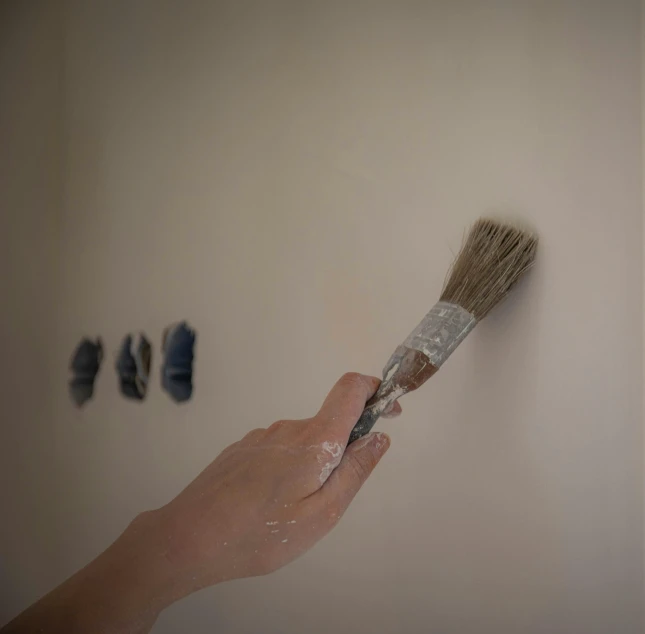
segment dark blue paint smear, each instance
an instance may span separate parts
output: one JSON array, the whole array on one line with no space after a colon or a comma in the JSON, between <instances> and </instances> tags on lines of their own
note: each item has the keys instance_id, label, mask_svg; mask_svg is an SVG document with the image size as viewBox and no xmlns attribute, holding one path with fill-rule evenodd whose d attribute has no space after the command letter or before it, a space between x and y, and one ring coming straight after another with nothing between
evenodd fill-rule
<instances>
[{"instance_id":1,"label":"dark blue paint smear","mask_svg":"<svg viewBox=\"0 0 645 634\"><path fill-rule=\"evenodd\" d=\"M195 331L189 327L187 322L183 321L179 323L169 327L164 331L163 344L164 358L161 373L162 387L174 402L180 403L187 401L191 398L193 391L192 378L193 374L194 347L196 336Z\"/></svg>"},{"instance_id":2,"label":"dark blue paint smear","mask_svg":"<svg viewBox=\"0 0 645 634\"><path fill-rule=\"evenodd\" d=\"M136 342L131 334L127 334L123 340L116 361L115 368L118 376L120 393L125 397L136 400L143 400L146 395L150 371L151 359L151 345L143 334L137 336Z\"/></svg>"},{"instance_id":3,"label":"dark blue paint smear","mask_svg":"<svg viewBox=\"0 0 645 634\"><path fill-rule=\"evenodd\" d=\"M78 407L82 406L93 397L95 380L99 371L103 355L103 347L100 337L93 341L85 337L77 346L72 356L70 363L70 369L73 375L69 382L69 392L72 400Z\"/></svg>"}]
</instances>

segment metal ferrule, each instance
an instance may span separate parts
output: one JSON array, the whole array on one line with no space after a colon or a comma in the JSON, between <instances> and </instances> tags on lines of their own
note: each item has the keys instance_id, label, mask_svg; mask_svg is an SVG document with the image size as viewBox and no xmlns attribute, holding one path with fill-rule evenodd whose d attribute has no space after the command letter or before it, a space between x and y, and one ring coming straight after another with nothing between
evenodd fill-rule
<instances>
[{"instance_id":1,"label":"metal ferrule","mask_svg":"<svg viewBox=\"0 0 645 634\"><path fill-rule=\"evenodd\" d=\"M434 306L404 342L403 346L420 351L425 355L435 367L439 368L476 325L476 320L474 316L459 305L440 301Z\"/></svg>"}]
</instances>

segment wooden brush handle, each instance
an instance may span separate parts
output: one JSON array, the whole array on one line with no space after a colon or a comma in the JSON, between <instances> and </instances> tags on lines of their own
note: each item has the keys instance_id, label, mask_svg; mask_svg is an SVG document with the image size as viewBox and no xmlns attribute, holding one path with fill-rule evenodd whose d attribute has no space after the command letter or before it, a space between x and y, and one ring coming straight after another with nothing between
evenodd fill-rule
<instances>
[{"instance_id":1,"label":"wooden brush handle","mask_svg":"<svg viewBox=\"0 0 645 634\"><path fill-rule=\"evenodd\" d=\"M349 444L367 434L372 428L382 414L394 399L389 399L385 396L379 396L378 392L367 404L361 416L351 432L348 442Z\"/></svg>"},{"instance_id":2,"label":"wooden brush handle","mask_svg":"<svg viewBox=\"0 0 645 634\"><path fill-rule=\"evenodd\" d=\"M427 356L421 352L404 346L399 346L385 368L383 373L384 379L376 393L367 403L361 416L350 434L348 444L353 442L368 433L386 409L398 399L405 394L416 389L425 383L439 368L431 364Z\"/></svg>"}]
</instances>

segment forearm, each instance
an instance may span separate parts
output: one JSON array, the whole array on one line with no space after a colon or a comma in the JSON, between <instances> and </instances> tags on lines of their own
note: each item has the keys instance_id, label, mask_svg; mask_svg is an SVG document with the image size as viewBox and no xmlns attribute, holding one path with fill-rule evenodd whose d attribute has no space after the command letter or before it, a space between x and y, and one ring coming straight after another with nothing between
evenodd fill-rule
<instances>
[{"instance_id":1,"label":"forearm","mask_svg":"<svg viewBox=\"0 0 645 634\"><path fill-rule=\"evenodd\" d=\"M152 527L154 520L151 513L138 516L114 544L88 565L40 600L2 629L1 634L19 634L43 631L52 634L71 634L93 632L104 634L137 634L149 632L162 609L171 602L176 591L171 585L170 565Z\"/></svg>"},{"instance_id":2,"label":"forearm","mask_svg":"<svg viewBox=\"0 0 645 634\"><path fill-rule=\"evenodd\" d=\"M35 632L54 634L141 634L150 631L163 608L197 590L228 580L267 574L295 560L331 531L390 444L388 436L375 432L348 446L349 436L367 402L378 389L379 379L349 372L334 386L317 414L312 419L278 421L266 429L257 428L226 449L177 496L161 509L139 515L113 545L86 567L6 626L0 634L25 634Z\"/></svg>"}]
</instances>

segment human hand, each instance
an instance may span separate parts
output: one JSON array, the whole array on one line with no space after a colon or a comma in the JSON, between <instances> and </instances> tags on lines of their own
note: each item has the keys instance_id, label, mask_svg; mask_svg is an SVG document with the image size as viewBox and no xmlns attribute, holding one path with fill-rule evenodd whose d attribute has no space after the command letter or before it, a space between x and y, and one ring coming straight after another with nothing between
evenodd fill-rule
<instances>
[{"instance_id":1,"label":"human hand","mask_svg":"<svg viewBox=\"0 0 645 634\"><path fill-rule=\"evenodd\" d=\"M172 563L175 598L221 581L270 573L302 555L335 526L364 482L390 445L390 438L381 432L371 433L346 447L347 440L367 401L375 392L380 382L377 378L356 374L345 374L330 392L319 412L312 419L276 422L267 429L256 429L226 449L176 498L153 514L160 533L165 536L166 557ZM396 402L390 415L397 415L402 410Z\"/></svg>"},{"instance_id":2,"label":"human hand","mask_svg":"<svg viewBox=\"0 0 645 634\"><path fill-rule=\"evenodd\" d=\"M2 633L15 634L46 630L52 634L72 634L91 631L137 634L149 633L160 612L168 605L198 589L225 580L271 573L304 553L334 527L391 442L384 433L371 433L346 447L347 440L366 403L380 386L378 378L346 373L332 389L319 412L313 418L300 421L280 421L265 429L256 429L223 451L177 498L158 510L142 513L106 551L3 628ZM395 402L389 415L398 415L402 408Z\"/></svg>"}]
</instances>

